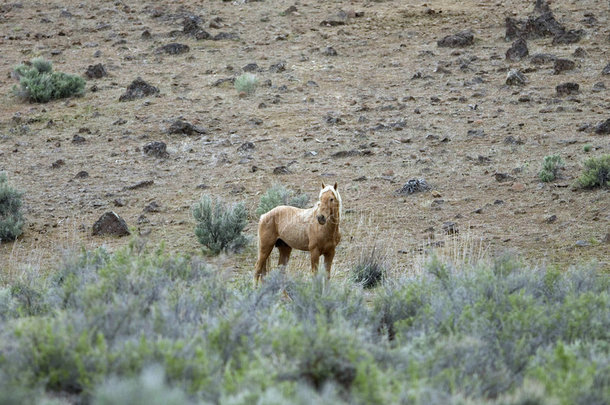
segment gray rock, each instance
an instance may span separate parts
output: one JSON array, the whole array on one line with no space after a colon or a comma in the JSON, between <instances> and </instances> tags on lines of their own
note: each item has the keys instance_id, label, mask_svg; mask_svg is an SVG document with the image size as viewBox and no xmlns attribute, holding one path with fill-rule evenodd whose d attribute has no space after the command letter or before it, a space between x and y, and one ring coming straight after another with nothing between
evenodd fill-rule
<instances>
[{"instance_id":1,"label":"gray rock","mask_svg":"<svg viewBox=\"0 0 610 405\"><path fill-rule=\"evenodd\" d=\"M120 96L119 101L123 102L125 101L129 101L153 95L159 94L159 89L156 87L149 84L139 77L131 83L128 87L126 92Z\"/></svg>"},{"instance_id":2,"label":"gray rock","mask_svg":"<svg viewBox=\"0 0 610 405\"><path fill-rule=\"evenodd\" d=\"M154 141L148 143L144 145L143 150L144 154L155 157L162 158L166 158L170 155L166 150L166 143L159 141Z\"/></svg>"},{"instance_id":3,"label":"gray rock","mask_svg":"<svg viewBox=\"0 0 610 405\"><path fill-rule=\"evenodd\" d=\"M527 79L523 73L516 69L513 69L508 72L506 80L506 84L510 86L518 85L521 86L525 85L527 83Z\"/></svg>"},{"instance_id":4,"label":"gray rock","mask_svg":"<svg viewBox=\"0 0 610 405\"><path fill-rule=\"evenodd\" d=\"M108 75L107 71L101 63L94 65L89 65L85 73L86 76L91 79L98 79L104 77Z\"/></svg>"},{"instance_id":5,"label":"gray rock","mask_svg":"<svg viewBox=\"0 0 610 405\"><path fill-rule=\"evenodd\" d=\"M474 43L474 34L470 31L464 31L451 35L449 35L436 42L439 47L444 47L457 48L469 46Z\"/></svg>"},{"instance_id":6,"label":"gray rock","mask_svg":"<svg viewBox=\"0 0 610 405\"><path fill-rule=\"evenodd\" d=\"M157 47L156 53L164 53L170 55L177 55L189 52L191 48L187 45L178 43L170 43L165 45L158 48Z\"/></svg>"},{"instance_id":7,"label":"gray rock","mask_svg":"<svg viewBox=\"0 0 610 405\"><path fill-rule=\"evenodd\" d=\"M411 179L405 183L401 188L395 191L395 194L400 195L408 195L420 192L428 191L431 187L428 184L424 179Z\"/></svg>"},{"instance_id":8,"label":"gray rock","mask_svg":"<svg viewBox=\"0 0 610 405\"><path fill-rule=\"evenodd\" d=\"M576 83L570 82L566 82L568 83L563 83L556 86L556 91L558 96L563 96L577 94L579 93L579 85Z\"/></svg>"},{"instance_id":9,"label":"gray rock","mask_svg":"<svg viewBox=\"0 0 610 405\"><path fill-rule=\"evenodd\" d=\"M518 38L506 52L506 59L513 61L519 61L527 56L529 53L526 40L522 38Z\"/></svg>"},{"instance_id":10,"label":"gray rock","mask_svg":"<svg viewBox=\"0 0 610 405\"><path fill-rule=\"evenodd\" d=\"M573 60L559 58L554 61L554 74L559 74L565 71L569 71L575 69L576 65L576 64Z\"/></svg>"},{"instance_id":11,"label":"gray rock","mask_svg":"<svg viewBox=\"0 0 610 405\"><path fill-rule=\"evenodd\" d=\"M113 211L110 211L105 213L94 223L92 231L92 235L108 235L120 237L130 235L130 232L126 223L120 216Z\"/></svg>"},{"instance_id":12,"label":"gray rock","mask_svg":"<svg viewBox=\"0 0 610 405\"><path fill-rule=\"evenodd\" d=\"M610 63L608 63L604 68L601 73L603 75L610 75Z\"/></svg>"},{"instance_id":13,"label":"gray rock","mask_svg":"<svg viewBox=\"0 0 610 405\"><path fill-rule=\"evenodd\" d=\"M597 124L595 128L595 133L598 134L610 134L610 118L607 119Z\"/></svg>"}]
</instances>

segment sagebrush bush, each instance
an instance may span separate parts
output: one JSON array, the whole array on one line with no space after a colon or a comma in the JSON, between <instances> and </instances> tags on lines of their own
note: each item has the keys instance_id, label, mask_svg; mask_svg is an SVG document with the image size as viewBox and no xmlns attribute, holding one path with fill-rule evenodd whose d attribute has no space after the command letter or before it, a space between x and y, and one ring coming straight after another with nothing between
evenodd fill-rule
<instances>
[{"instance_id":1,"label":"sagebrush bush","mask_svg":"<svg viewBox=\"0 0 610 405\"><path fill-rule=\"evenodd\" d=\"M599 157L594 157L585 161L584 165L585 169L577 181L580 187L585 188L608 187L610 176L610 154L606 154Z\"/></svg>"},{"instance_id":2,"label":"sagebrush bush","mask_svg":"<svg viewBox=\"0 0 610 405\"><path fill-rule=\"evenodd\" d=\"M386 280L374 296L343 281L327 282L323 274L313 278L273 270L259 289L252 286L250 274L235 272L230 281L223 272L204 263L202 259L168 255L161 250L151 251L134 244L111 254L101 249L74 257L36 282L24 280L0 288L0 403L39 403L45 399L69 397L73 403L139 403L247 404L254 403L335 404L402 403L429 404L609 404L610 359L608 347L610 279L586 266L567 270L531 268L520 261L504 257L493 263L481 263L474 267L451 265L436 259L430 261L424 274Z\"/></svg>"},{"instance_id":3,"label":"sagebrush bush","mask_svg":"<svg viewBox=\"0 0 610 405\"><path fill-rule=\"evenodd\" d=\"M8 180L5 173L0 172L0 244L4 241L10 241L14 240L21 235L24 223L24 219L22 209L22 193L13 188L8 184Z\"/></svg>"},{"instance_id":4,"label":"sagebrush bush","mask_svg":"<svg viewBox=\"0 0 610 405\"><path fill-rule=\"evenodd\" d=\"M52 100L74 96L81 96L84 92L85 84L85 80L80 76L53 71L51 62L45 60L41 58L35 58L28 64L22 64L15 67L14 72L19 81L19 87L14 87L14 92L19 96L31 102L35 102L44 103Z\"/></svg>"},{"instance_id":5,"label":"sagebrush bush","mask_svg":"<svg viewBox=\"0 0 610 405\"><path fill-rule=\"evenodd\" d=\"M209 196L202 196L199 202L195 204L192 210L193 216L197 223L195 233L200 243L206 247L212 254L217 254L223 251L231 250L235 251L246 245L247 239L242 233L247 223L247 212L243 203L234 204L233 206L227 206L218 198L213 202Z\"/></svg>"},{"instance_id":6,"label":"sagebrush bush","mask_svg":"<svg viewBox=\"0 0 610 405\"><path fill-rule=\"evenodd\" d=\"M376 287L383 279L386 273L386 269L385 258L377 252L376 247L372 248L370 253L363 253L358 261L352 269L351 276L353 281L360 284L366 289Z\"/></svg>"},{"instance_id":7,"label":"sagebrush bush","mask_svg":"<svg viewBox=\"0 0 610 405\"><path fill-rule=\"evenodd\" d=\"M234 86L236 90L240 93L244 93L248 95L253 94L256 90L258 86L259 81L255 74L248 73L244 73L235 79Z\"/></svg>"},{"instance_id":8,"label":"sagebrush bush","mask_svg":"<svg viewBox=\"0 0 610 405\"><path fill-rule=\"evenodd\" d=\"M538 174L539 179L544 182L549 182L555 180L557 176L560 169L564 167L564 163L562 159L559 155L549 155L544 157L542 168Z\"/></svg>"},{"instance_id":9,"label":"sagebrush bush","mask_svg":"<svg viewBox=\"0 0 610 405\"><path fill-rule=\"evenodd\" d=\"M257 216L261 216L277 206L284 205L292 206L300 208L305 208L309 202L309 196L306 194L296 194L282 185L276 184L267 190L265 194L261 196L259 205L256 211Z\"/></svg>"}]
</instances>

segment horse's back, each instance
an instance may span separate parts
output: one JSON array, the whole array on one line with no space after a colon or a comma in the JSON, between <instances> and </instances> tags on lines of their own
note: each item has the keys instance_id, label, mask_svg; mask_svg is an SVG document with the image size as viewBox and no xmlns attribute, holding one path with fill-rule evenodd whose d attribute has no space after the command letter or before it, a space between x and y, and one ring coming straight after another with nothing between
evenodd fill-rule
<instances>
[{"instance_id":1,"label":"horse's back","mask_svg":"<svg viewBox=\"0 0 610 405\"><path fill-rule=\"evenodd\" d=\"M307 219L307 215L308 209L302 209L290 206L277 206L268 212L262 215L259 221L259 238L273 238L275 242L281 238L282 242L293 248L301 250L308 250Z\"/></svg>"}]
</instances>

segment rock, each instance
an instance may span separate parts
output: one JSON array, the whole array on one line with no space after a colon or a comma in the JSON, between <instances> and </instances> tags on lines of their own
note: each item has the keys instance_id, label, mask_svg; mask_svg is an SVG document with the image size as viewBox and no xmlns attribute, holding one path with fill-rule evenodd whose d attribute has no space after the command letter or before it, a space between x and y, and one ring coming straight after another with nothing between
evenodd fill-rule
<instances>
[{"instance_id":1,"label":"rock","mask_svg":"<svg viewBox=\"0 0 610 405\"><path fill-rule=\"evenodd\" d=\"M60 168L61 167L65 165L65 161L63 159L59 159L52 163L51 167L54 169Z\"/></svg>"},{"instance_id":2,"label":"rock","mask_svg":"<svg viewBox=\"0 0 610 405\"><path fill-rule=\"evenodd\" d=\"M336 50L333 47L329 46L330 47L326 47L322 52L323 55L326 56L337 56L338 54Z\"/></svg>"},{"instance_id":3,"label":"rock","mask_svg":"<svg viewBox=\"0 0 610 405\"><path fill-rule=\"evenodd\" d=\"M474 43L474 34L470 31L464 31L451 35L449 35L436 42L439 47L444 47L457 48L469 46Z\"/></svg>"},{"instance_id":4,"label":"rock","mask_svg":"<svg viewBox=\"0 0 610 405\"><path fill-rule=\"evenodd\" d=\"M603 75L610 75L610 63L608 63L604 68L601 73Z\"/></svg>"},{"instance_id":5,"label":"rock","mask_svg":"<svg viewBox=\"0 0 610 405\"><path fill-rule=\"evenodd\" d=\"M497 173L494 173L495 180L498 182L503 182L511 180L514 178L506 173L495 172Z\"/></svg>"},{"instance_id":6,"label":"rock","mask_svg":"<svg viewBox=\"0 0 610 405\"><path fill-rule=\"evenodd\" d=\"M207 131L203 128L193 125L180 119L176 119L170 126L168 129L168 134L181 134L186 135L201 134L205 134Z\"/></svg>"},{"instance_id":7,"label":"rock","mask_svg":"<svg viewBox=\"0 0 610 405\"><path fill-rule=\"evenodd\" d=\"M525 85L527 83L527 79L523 73L516 69L513 69L508 72L506 80L506 84L510 86L518 85L521 86Z\"/></svg>"},{"instance_id":8,"label":"rock","mask_svg":"<svg viewBox=\"0 0 610 405\"><path fill-rule=\"evenodd\" d=\"M320 26L337 26L344 25L348 22L348 17L347 13L343 11L339 11L336 15L332 15L323 20L320 24Z\"/></svg>"},{"instance_id":9,"label":"rock","mask_svg":"<svg viewBox=\"0 0 610 405\"><path fill-rule=\"evenodd\" d=\"M449 235L456 234L460 233L459 232L456 222L448 221L442 224L442 228L445 233Z\"/></svg>"},{"instance_id":10,"label":"rock","mask_svg":"<svg viewBox=\"0 0 610 405\"><path fill-rule=\"evenodd\" d=\"M157 202L153 201L144 207L143 211L145 212L152 213L159 213L161 208Z\"/></svg>"},{"instance_id":11,"label":"rock","mask_svg":"<svg viewBox=\"0 0 610 405\"><path fill-rule=\"evenodd\" d=\"M585 58L587 55L587 53L585 49L581 47L577 47L573 53L573 56L577 58Z\"/></svg>"},{"instance_id":12,"label":"rock","mask_svg":"<svg viewBox=\"0 0 610 405\"><path fill-rule=\"evenodd\" d=\"M202 29L201 29L193 36L198 40L204 40L209 39L212 37L211 34L206 31Z\"/></svg>"},{"instance_id":13,"label":"rock","mask_svg":"<svg viewBox=\"0 0 610 405\"><path fill-rule=\"evenodd\" d=\"M428 184L424 179L411 179L405 183L401 188L395 191L395 194L400 195L408 195L416 193L430 190L431 187Z\"/></svg>"},{"instance_id":14,"label":"rock","mask_svg":"<svg viewBox=\"0 0 610 405\"><path fill-rule=\"evenodd\" d=\"M147 83L139 77L131 83L128 87L126 92L120 96L119 101L123 102L125 101L129 101L149 96L158 94L159 92L158 88Z\"/></svg>"},{"instance_id":15,"label":"rock","mask_svg":"<svg viewBox=\"0 0 610 405\"><path fill-rule=\"evenodd\" d=\"M584 30L571 30L567 31L561 32L555 35L552 42L553 45L559 45L570 44L574 43L579 42L581 38L584 34Z\"/></svg>"},{"instance_id":16,"label":"rock","mask_svg":"<svg viewBox=\"0 0 610 405\"><path fill-rule=\"evenodd\" d=\"M154 184L154 181L152 180L143 180L145 181L141 181L133 185L124 187L124 190L134 190L142 188L148 187Z\"/></svg>"},{"instance_id":17,"label":"rock","mask_svg":"<svg viewBox=\"0 0 610 405\"><path fill-rule=\"evenodd\" d=\"M223 40L239 40L239 36L235 33L223 32L221 32L216 35L211 38L211 39L216 41Z\"/></svg>"},{"instance_id":18,"label":"rock","mask_svg":"<svg viewBox=\"0 0 610 405\"><path fill-rule=\"evenodd\" d=\"M269 67L269 71L273 73L280 73L285 71L286 69L286 61L280 61L280 62L273 64Z\"/></svg>"},{"instance_id":19,"label":"rock","mask_svg":"<svg viewBox=\"0 0 610 405\"><path fill-rule=\"evenodd\" d=\"M565 32L565 28L559 23L555 19L551 11L542 14L536 17L531 16L526 20L519 20L509 17L505 19L506 30L505 34L505 38L508 42L517 38L532 39L556 35Z\"/></svg>"},{"instance_id":20,"label":"rock","mask_svg":"<svg viewBox=\"0 0 610 405\"><path fill-rule=\"evenodd\" d=\"M471 129L467 131L467 135L471 137L473 137L482 138L486 136L484 130L480 129Z\"/></svg>"},{"instance_id":21,"label":"rock","mask_svg":"<svg viewBox=\"0 0 610 405\"><path fill-rule=\"evenodd\" d=\"M144 155L151 156L161 158L166 158L170 155L166 150L166 143L159 141L154 141L148 143L144 145L143 149Z\"/></svg>"},{"instance_id":22,"label":"rock","mask_svg":"<svg viewBox=\"0 0 610 405\"><path fill-rule=\"evenodd\" d=\"M565 71L573 70L576 66L575 62L571 60L559 58L555 60L554 65L554 74L559 74Z\"/></svg>"},{"instance_id":23,"label":"rock","mask_svg":"<svg viewBox=\"0 0 610 405\"><path fill-rule=\"evenodd\" d=\"M610 118L597 124L595 128L595 133L598 134L610 134Z\"/></svg>"},{"instance_id":24,"label":"rock","mask_svg":"<svg viewBox=\"0 0 610 405\"><path fill-rule=\"evenodd\" d=\"M606 87L604 83L602 82L598 82L594 84L592 88L592 92L600 92L606 89Z\"/></svg>"},{"instance_id":25,"label":"rock","mask_svg":"<svg viewBox=\"0 0 610 405\"><path fill-rule=\"evenodd\" d=\"M110 211L105 213L94 223L92 231L92 235L109 235L118 237L130 235L130 232L126 223L122 218L113 211Z\"/></svg>"},{"instance_id":26,"label":"rock","mask_svg":"<svg viewBox=\"0 0 610 405\"><path fill-rule=\"evenodd\" d=\"M192 15L188 16L186 16L183 21L183 33L187 35L191 35L193 36L201 29L200 25L203 21L199 17Z\"/></svg>"},{"instance_id":27,"label":"rock","mask_svg":"<svg viewBox=\"0 0 610 405\"><path fill-rule=\"evenodd\" d=\"M280 14L283 16L284 16L295 13L298 11L296 6L295 5L291 5L293 6L290 6Z\"/></svg>"},{"instance_id":28,"label":"rock","mask_svg":"<svg viewBox=\"0 0 610 405\"><path fill-rule=\"evenodd\" d=\"M546 0L536 0L536 2L534 8L534 12L544 14L542 13L546 13L550 12L550 8Z\"/></svg>"},{"instance_id":29,"label":"rock","mask_svg":"<svg viewBox=\"0 0 610 405\"><path fill-rule=\"evenodd\" d=\"M170 55L177 55L189 52L191 48L187 45L182 44L178 43L170 43L156 49L155 53L164 53Z\"/></svg>"},{"instance_id":30,"label":"rock","mask_svg":"<svg viewBox=\"0 0 610 405\"><path fill-rule=\"evenodd\" d=\"M141 36L140 36L142 40L150 40L152 37L152 35L149 30L144 30L141 34Z\"/></svg>"},{"instance_id":31,"label":"rock","mask_svg":"<svg viewBox=\"0 0 610 405\"><path fill-rule=\"evenodd\" d=\"M511 134L504 139L504 142L505 144L520 145L524 144L526 142L520 137L515 138Z\"/></svg>"},{"instance_id":32,"label":"rock","mask_svg":"<svg viewBox=\"0 0 610 405\"><path fill-rule=\"evenodd\" d=\"M557 96L563 96L577 94L579 93L579 85L576 83L571 82L567 82L567 83L560 84L556 86L556 90Z\"/></svg>"},{"instance_id":33,"label":"rock","mask_svg":"<svg viewBox=\"0 0 610 405\"><path fill-rule=\"evenodd\" d=\"M85 73L86 76L91 79L98 79L104 77L108 75L107 71L101 63L94 65L89 65Z\"/></svg>"},{"instance_id":34,"label":"rock","mask_svg":"<svg viewBox=\"0 0 610 405\"><path fill-rule=\"evenodd\" d=\"M245 142L239 146L237 150L240 152L247 152L255 149L255 145L253 142L247 141L249 142Z\"/></svg>"},{"instance_id":35,"label":"rock","mask_svg":"<svg viewBox=\"0 0 610 405\"><path fill-rule=\"evenodd\" d=\"M550 224L556 222L557 218L557 216L555 215L551 215L547 217L544 220L545 223Z\"/></svg>"},{"instance_id":36,"label":"rock","mask_svg":"<svg viewBox=\"0 0 610 405\"><path fill-rule=\"evenodd\" d=\"M89 173L86 171L79 171L75 176L75 178L80 179L88 178L89 177Z\"/></svg>"},{"instance_id":37,"label":"rock","mask_svg":"<svg viewBox=\"0 0 610 405\"><path fill-rule=\"evenodd\" d=\"M366 154L370 154L370 151L362 151L354 149L350 150L339 151L332 154L331 157L336 158L341 158L358 156L362 156Z\"/></svg>"},{"instance_id":38,"label":"rock","mask_svg":"<svg viewBox=\"0 0 610 405\"><path fill-rule=\"evenodd\" d=\"M522 38L518 38L506 52L506 59L513 61L519 61L528 55L529 53L526 40Z\"/></svg>"},{"instance_id":39,"label":"rock","mask_svg":"<svg viewBox=\"0 0 610 405\"><path fill-rule=\"evenodd\" d=\"M576 240L575 246L580 247L588 247L592 244L584 240L578 240L577 242Z\"/></svg>"},{"instance_id":40,"label":"rock","mask_svg":"<svg viewBox=\"0 0 610 405\"><path fill-rule=\"evenodd\" d=\"M553 62L558 58L554 55L550 54L539 53L534 55L533 55L530 61L533 64L539 65L546 64Z\"/></svg>"}]
</instances>

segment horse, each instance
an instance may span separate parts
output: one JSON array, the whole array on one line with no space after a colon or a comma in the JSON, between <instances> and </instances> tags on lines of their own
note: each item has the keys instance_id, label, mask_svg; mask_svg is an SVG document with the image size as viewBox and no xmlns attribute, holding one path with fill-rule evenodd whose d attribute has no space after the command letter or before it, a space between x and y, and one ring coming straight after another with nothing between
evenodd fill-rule
<instances>
[{"instance_id":1,"label":"horse","mask_svg":"<svg viewBox=\"0 0 610 405\"><path fill-rule=\"evenodd\" d=\"M317 274L320 256L324 256L324 262L327 279L330 279L331 268L336 246L340 243L341 237L339 226L342 213L342 201L336 183L332 186L323 184L319 194L319 200L312 208L302 209L290 206L278 206L261 216L258 226L258 257L255 267L255 286L267 272L267 265L268 259L274 247L278 247L279 253L278 266L286 266L289 260L292 249L310 252L312 274Z\"/></svg>"}]
</instances>

